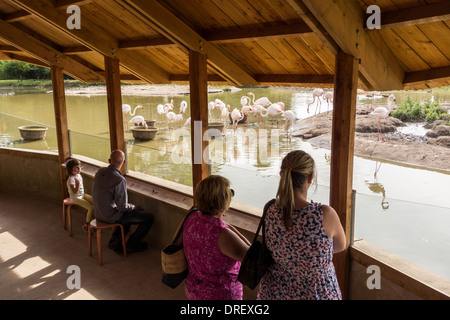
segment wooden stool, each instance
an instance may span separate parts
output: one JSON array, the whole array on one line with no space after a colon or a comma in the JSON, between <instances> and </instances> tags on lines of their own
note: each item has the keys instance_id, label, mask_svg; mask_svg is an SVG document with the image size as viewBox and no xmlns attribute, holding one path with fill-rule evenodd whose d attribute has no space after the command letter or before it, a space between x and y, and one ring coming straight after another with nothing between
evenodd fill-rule
<instances>
[{"instance_id":1,"label":"wooden stool","mask_svg":"<svg viewBox=\"0 0 450 320\"><path fill-rule=\"evenodd\" d=\"M71 207L75 205L71 200L70 197L63 199L63 225L64 229L68 229L66 227L66 220L69 220L68 221L68 227L69 235L72 236L72 226L71 211ZM66 209L67 206L67 211Z\"/></svg>"},{"instance_id":2,"label":"wooden stool","mask_svg":"<svg viewBox=\"0 0 450 320\"><path fill-rule=\"evenodd\" d=\"M99 260L99 264L102 265L102 259L101 238L101 230L103 229L112 228L114 232L115 227L120 227L121 229L123 252L123 253L125 257L127 256L125 240L123 225L116 223L111 224L94 219L90 223L88 229L89 252L89 256L92 256L92 234L91 229L95 229L96 231L97 243L97 247Z\"/></svg>"}]
</instances>

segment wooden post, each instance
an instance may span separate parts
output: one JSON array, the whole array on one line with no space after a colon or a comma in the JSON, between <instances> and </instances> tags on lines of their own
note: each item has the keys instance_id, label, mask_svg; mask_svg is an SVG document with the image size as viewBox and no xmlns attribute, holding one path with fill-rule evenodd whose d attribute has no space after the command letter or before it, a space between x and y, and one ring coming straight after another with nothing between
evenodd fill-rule
<instances>
[{"instance_id":1,"label":"wooden post","mask_svg":"<svg viewBox=\"0 0 450 320\"><path fill-rule=\"evenodd\" d=\"M62 188L62 194L63 198L68 197L68 191L66 185L66 178L67 180L66 169L62 165L70 156L69 139L66 104L64 85L63 70L61 67L51 66L51 72L53 96L56 130L58 149L58 159L60 171L60 177Z\"/></svg>"},{"instance_id":2,"label":"wooden post","mask_svg":"<svg viewBox=\"0 0 450 320\"><path fill-rule=\"evenodd\" d=\"M110 134L110 145L111 151L118 149L126 153L124 142L125 144L123 122L122 103L121 88L120 77L119 60L105 56L104 58L105 64L106 78L107 98ZM122 166L122 174L126 174L126 166Z\"/></svg>"},{"instance_id":3,"label":"wooden post","mask_svg":"<svg viewBox=\"0 0 450 320\"><path fill-rule=\"evenodd\" d=\"M330 205L335 209L339 216L346 235L347 248L350 242L351 228L351 210L352 188L354 146L355 134L356 104L356 99L358 80L358 61L354 57L343 52L339 51L336 57L333 116L332 125L331 162L330 185ZM338 279L344 299L346 299L348 295L349 262L348 249L335 255L334 262Z\"/></svg>"},{"instance_id":4,"label":"wooden post","mask_svg":"<svg viewBox=\"0 0 450 320\"><path fill-rule=\"evenodd\" d=\"M207 56L190 49L189 54L190 89L191 121L191 142L192 164L193 187L194 189L199 182L208 176L208 157L207 153L208 141L203 141L204 134L208 128L208 111L207 107L208 103L207 78Z\"/></svg>"}]
</instances>

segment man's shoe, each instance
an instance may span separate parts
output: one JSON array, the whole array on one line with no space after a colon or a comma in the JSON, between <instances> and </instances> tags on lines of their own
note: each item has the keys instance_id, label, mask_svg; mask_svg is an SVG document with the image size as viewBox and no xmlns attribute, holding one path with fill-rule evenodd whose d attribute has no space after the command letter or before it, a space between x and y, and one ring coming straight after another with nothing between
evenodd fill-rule
<instances>
[{"instance_id":1,"label":"man's shoe","mask_svg":"<svg viewBox=\"0 0 450 320\"><path fill-rule=\"evenodd\" d=\"M119 254L123 254L123 250L122 243L120 242L111 242L111 240L108 244L108 248L112 249L114 251Z\"/></svg>"}]
</instances>

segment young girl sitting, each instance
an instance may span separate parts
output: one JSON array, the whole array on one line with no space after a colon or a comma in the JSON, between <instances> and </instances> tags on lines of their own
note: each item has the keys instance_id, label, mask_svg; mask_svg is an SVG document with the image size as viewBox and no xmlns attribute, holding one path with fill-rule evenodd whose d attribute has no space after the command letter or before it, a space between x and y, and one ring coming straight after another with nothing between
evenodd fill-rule
<instances>
[{"instance_id":1,"label":"young girl sitting","mask_svg":"<svg viewBox=\"0 0 450 320\"><path fill-rule=\"evenodd\" d=\"M72 159L67 162L66 168L69 176L67 183L68 191L70 196L71 202L84 208L88 210L86 216L86 223L82 227L85 232L87 232L90 221L93 220L93 212L94 210L92 202L92 197L84 192L83 181L81 174L81 164L79 160L75 159Z\"/></svg>"}]
</instances>

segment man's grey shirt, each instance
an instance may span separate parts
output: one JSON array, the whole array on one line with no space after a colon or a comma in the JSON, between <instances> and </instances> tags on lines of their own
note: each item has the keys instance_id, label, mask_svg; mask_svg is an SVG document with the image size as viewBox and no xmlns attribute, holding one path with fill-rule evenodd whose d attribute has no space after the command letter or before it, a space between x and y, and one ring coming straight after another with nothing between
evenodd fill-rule
<instances>
[{"instance_id":1,"label":"man's grey shirt","mask_svg":"<svg viewBox=\"0 0 450 320\"><path fill-rule=\"evenodd\" d=\"M118 221L124 212L137 209L133 204L128 204L127 185L126 180L118 169L111 165L99 169L95 176L92 188L92 195L95 212L95 219L109 223L114 223Z\"/></svg>"}]
</instances>

